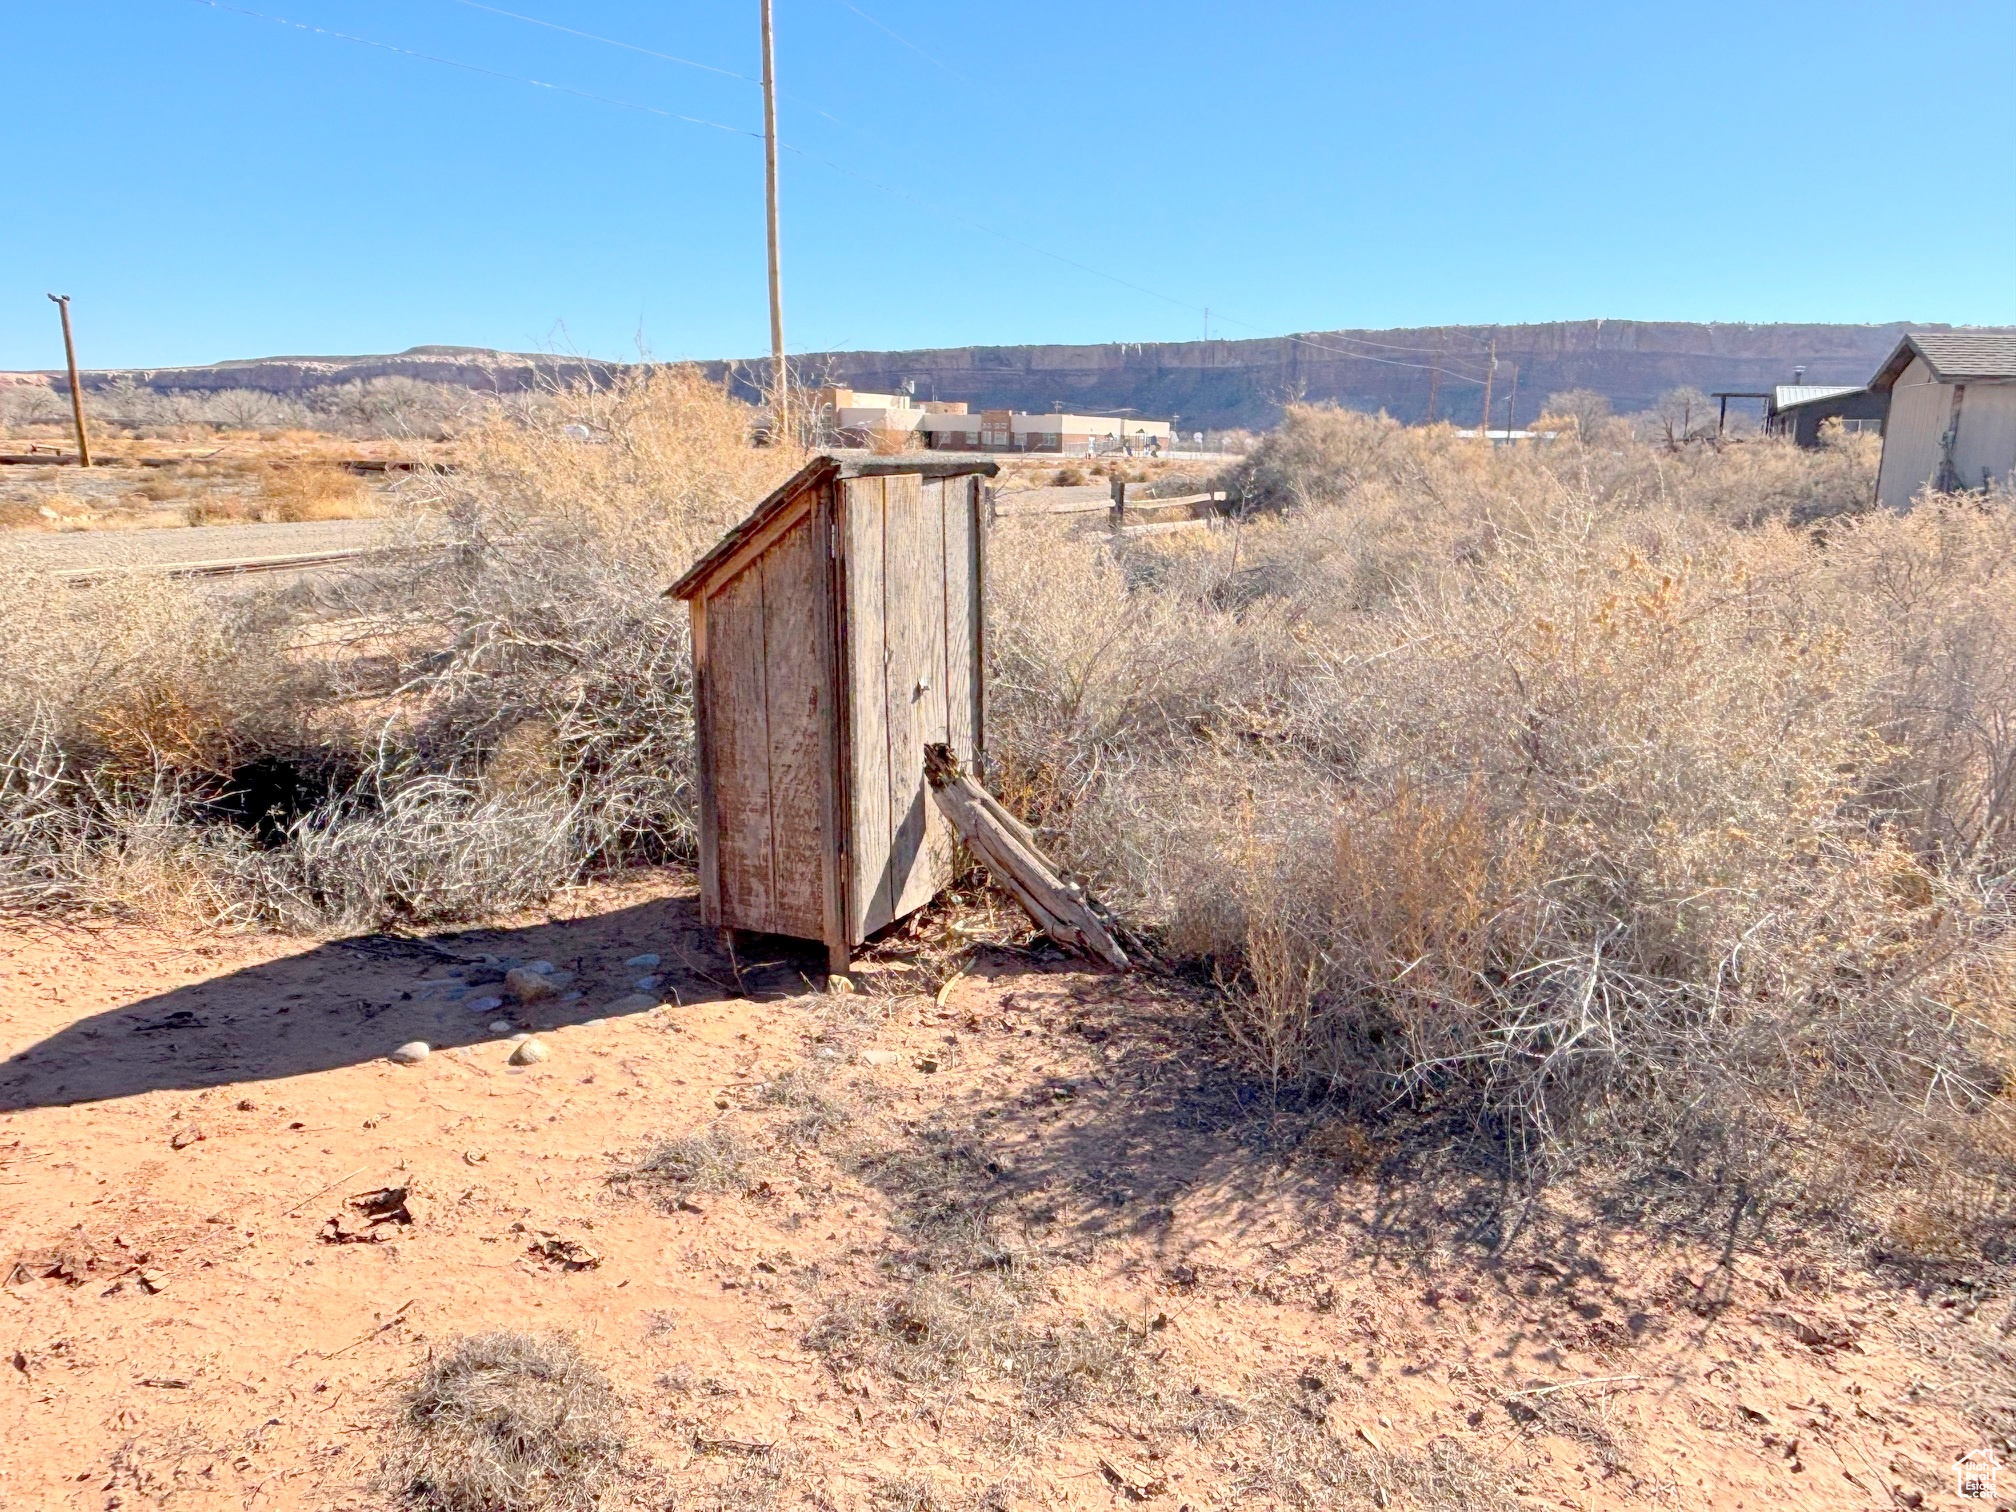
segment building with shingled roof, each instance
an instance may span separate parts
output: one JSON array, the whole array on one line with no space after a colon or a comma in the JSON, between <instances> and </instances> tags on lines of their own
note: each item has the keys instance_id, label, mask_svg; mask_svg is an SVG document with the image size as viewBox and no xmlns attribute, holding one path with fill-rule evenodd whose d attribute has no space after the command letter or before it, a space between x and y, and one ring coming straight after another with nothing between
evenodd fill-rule
<instances>
[{"instance_id":1,"label":"building with shingled roof","mask_svg":"<svg viewBox=\"0 0 2016 1512\"><path fill-rule=\"evenodd\" d=\"M1878 503L1901 511L1922 491L1954 492L2016 486L2016 334L1929 332L1906 335L1869 384L1870 391L1886 397L1888 408L1877 488Z\"/></svg>"}]
</instances>

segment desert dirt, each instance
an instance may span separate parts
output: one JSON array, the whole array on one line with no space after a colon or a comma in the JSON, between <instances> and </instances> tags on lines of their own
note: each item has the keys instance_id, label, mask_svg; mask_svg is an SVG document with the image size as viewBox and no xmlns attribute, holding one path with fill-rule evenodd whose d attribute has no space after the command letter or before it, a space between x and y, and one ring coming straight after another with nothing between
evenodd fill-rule
<instances>
[{"instance_id":1,"label":"desert dirt","mask_svg":"<svg viewBox=\"0 0 2016 1512\"><path fill-rule=\"evenodd\" d=\"M457 1336L491 1328L572 1332L626 1401L630 1469L611 1505L659 1508L1865 1507L1998 1505L1957 1496L1952 1462L2009 1427L2011 1304L1964 1267L1905 1275L1799 1234L1660 1219L1658 1205L1519 1198L1491 1173L1435 1161L1435 1131L1360 1124L1272 1094L1212 1047L1201 990L1155 975L1122 977L1007 944L969 948L944 980L958 918L935 912L875 952L852 994L825 992L814 958L756 946L732 963L699 926L690 881L674 873L572 893L551 912L433 937L315 941L197 934L127 923L12 926L0 938L0 1303L5 1319L0 1509L388 1508L401 1503L379 1469L402 1382ZM564 995L479 1009L505 965L543 959L574 975ZM690 1155L679 1181L641 1168L667 1142ZM514 1067L512 1034L529 1030L551 1054ZM386 1058L413 1039L433 1047L417 1065Z\"/></svg>"}]
</instances>

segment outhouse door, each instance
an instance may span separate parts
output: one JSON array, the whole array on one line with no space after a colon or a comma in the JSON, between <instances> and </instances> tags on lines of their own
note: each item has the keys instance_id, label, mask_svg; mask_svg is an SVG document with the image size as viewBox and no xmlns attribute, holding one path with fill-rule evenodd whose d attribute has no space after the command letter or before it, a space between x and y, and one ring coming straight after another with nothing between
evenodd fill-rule
<instances>
[{"instance_id":1,"label":"outhouse door","mask_svg":"<svg viewBox=\"0 0 2016 1512\"><path fill-rule=\"evenodd\" d=\"M847 919L850 945L924 904L952 880L952 836L929 794L924 775L924 749L943 741L967 764L975 764L983 744L983 606L981 600L983 533L979 479L972 475L932 478L897 473L842 480L836 526L843 538L847 718L844 746L850 801Z\"/></svg>"},{"instance_id":2,"label":"outhouse door","mask_svg":"<svg viewBox=\"0 0 2016 1512\"><path fill-rule=\"evenodd\" d=\"M829 561L827 516L815 496L749 550L745 562L712 580L703 599L706 679L700 717L709 813L702 826L703 877L712 871L713 920L738 928L830 941L837 925L831 899L826 817L831 803Z\"/></svg>"}]
</instances>

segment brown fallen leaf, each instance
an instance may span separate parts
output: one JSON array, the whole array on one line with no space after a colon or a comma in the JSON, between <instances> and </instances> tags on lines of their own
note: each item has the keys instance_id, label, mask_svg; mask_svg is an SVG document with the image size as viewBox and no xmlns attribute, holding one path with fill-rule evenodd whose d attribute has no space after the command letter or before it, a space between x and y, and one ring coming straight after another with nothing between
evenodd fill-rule
<instances>
[{"instance_id":1,"label":"brown fallen leaf","mask_svg":"<svg viewBox=\"0 0 2016 1512\"><path fill-rule=\"evenodd\" d=\"M581 1270L599 1266L603 1262L599 1252L581 1241L549 1233L540 1235L530 1249L531 1253L547 1262L557 1264L570 1271Z\"/></svg>"},{"instance_id":2,"label":"brown fallen leaf","mask_svg":"<svg viewBox=\"0 0 2016 1512\"><path fill-rule=\"evenodd\" d=\"M1144 1501L1164 1494L1168 1488L1168 1477L1147 1470L1130 1462L1101 1455L1097 1461L1101 1473L1114 1487L1131 1500Z\"/></svg>"}]
</instances>

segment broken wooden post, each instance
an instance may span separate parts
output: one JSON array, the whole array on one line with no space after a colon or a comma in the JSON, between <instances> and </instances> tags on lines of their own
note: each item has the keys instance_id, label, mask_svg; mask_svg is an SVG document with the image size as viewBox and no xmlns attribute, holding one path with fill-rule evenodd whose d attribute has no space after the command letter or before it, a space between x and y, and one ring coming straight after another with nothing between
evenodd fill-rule
<instances>
[{"instance_id":1,"label":"broken wooden post","mask_svg":"<svg viewBox=\"0 0 2016 1512\"><path fill-rule=\"evenodd\" d=\"M925 747L925 774L937 806L967 846L1046 934L1063 946L1125 970L1129 960L1092 907L1082 888L1062 880L1038 848L1033 833L960 768L956 755L942 742Z\"/></svg>"}]
</instances>

